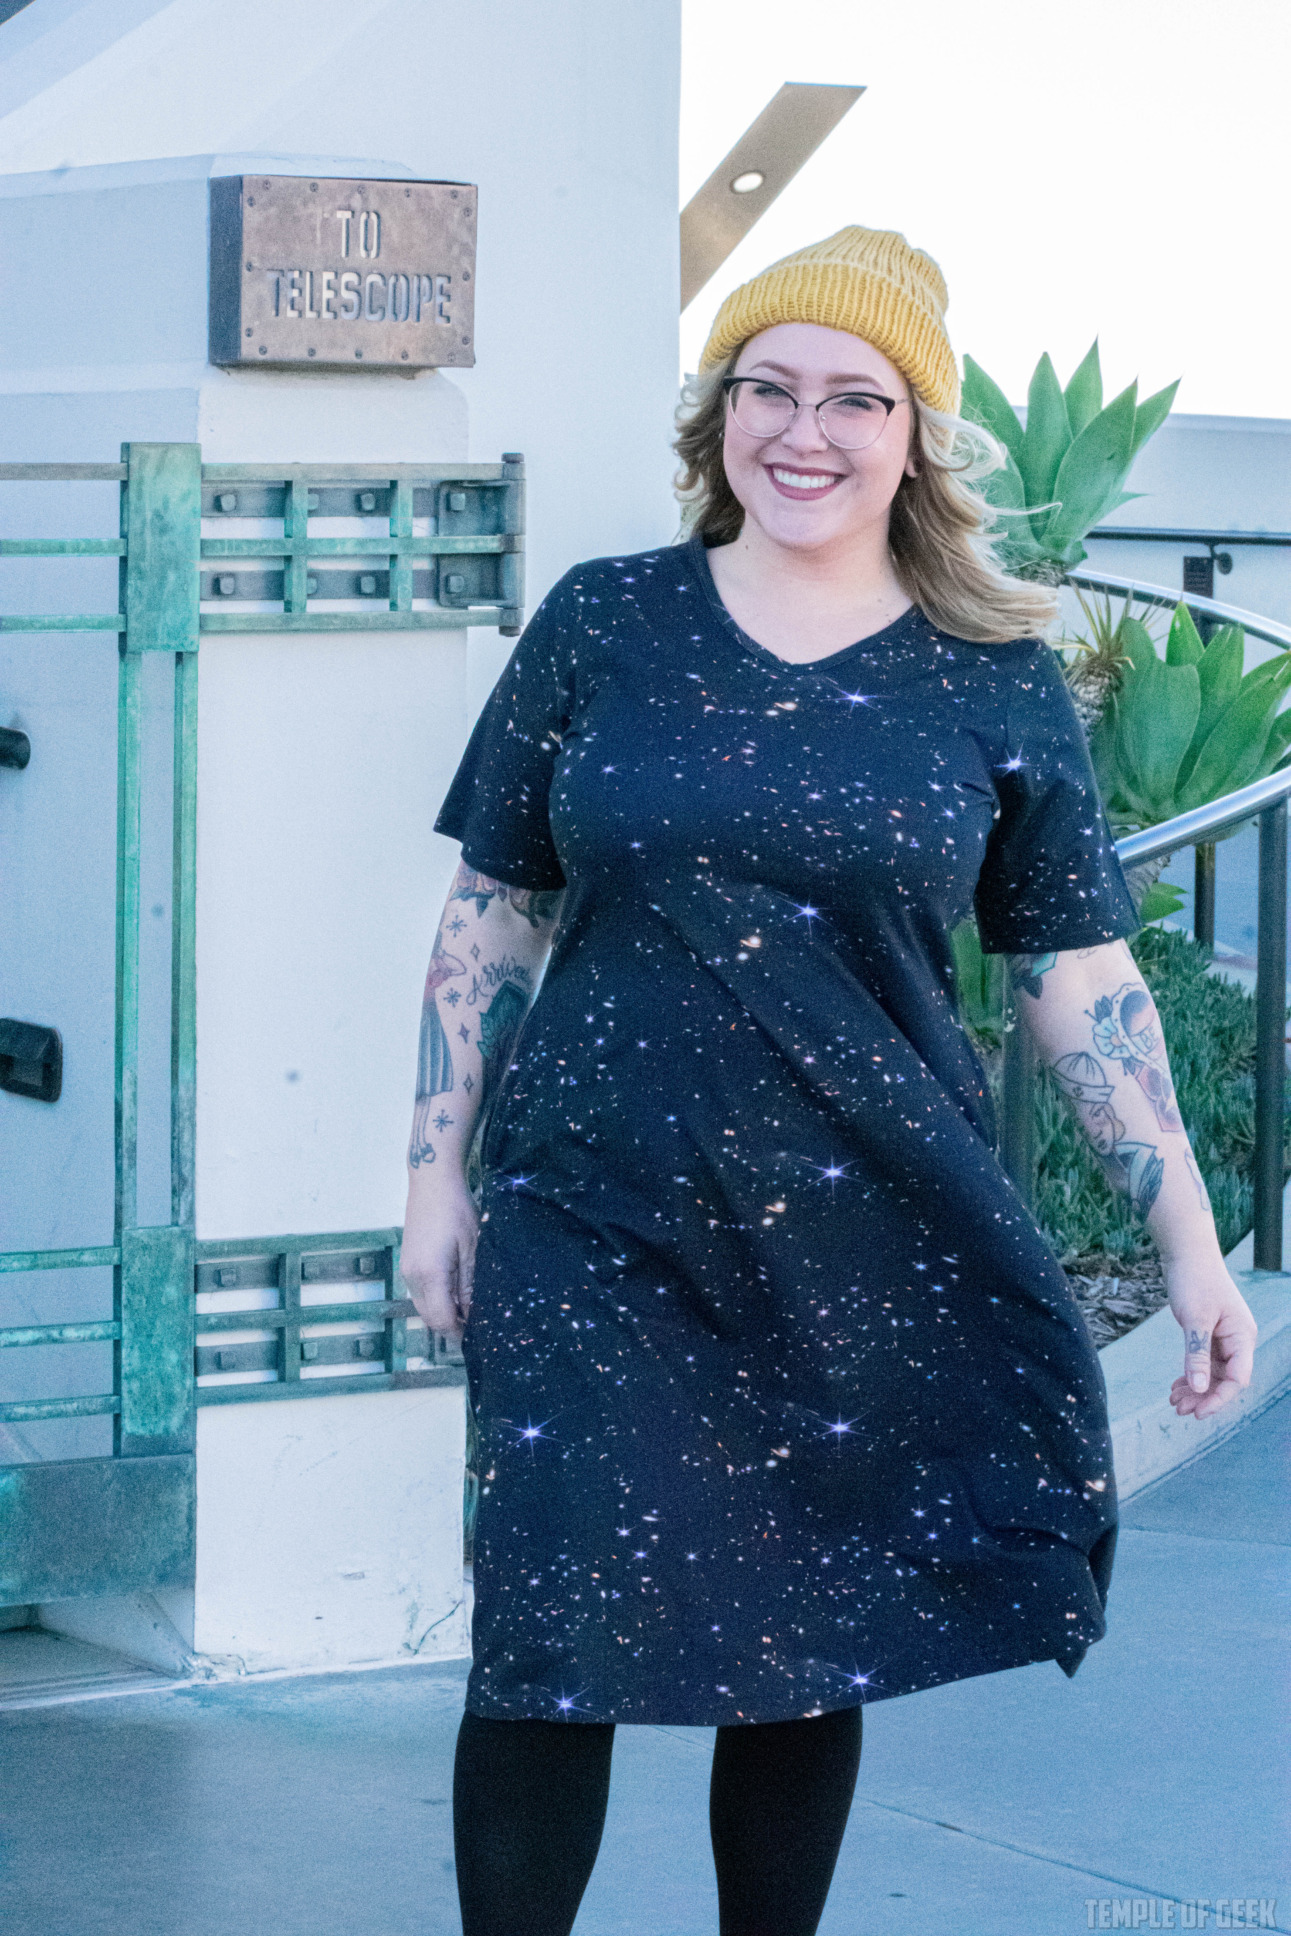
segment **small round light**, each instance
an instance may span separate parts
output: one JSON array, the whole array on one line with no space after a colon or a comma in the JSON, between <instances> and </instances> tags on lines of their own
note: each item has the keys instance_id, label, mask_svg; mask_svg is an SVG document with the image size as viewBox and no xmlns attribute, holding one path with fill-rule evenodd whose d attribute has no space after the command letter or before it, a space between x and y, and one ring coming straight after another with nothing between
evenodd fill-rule
<instances>
[{"instance_id":1,"label":"small round light","mask_svg":"<svg viewBox=\"0 0 1291 1936\"><path fill-rule=\"evenodd\" d=\"M749 194L761 188L765 182L765 174L758 170L751 170L740 174L731 181L730 186L732 192L739 195Z\"/></svg>"}]
</instances>

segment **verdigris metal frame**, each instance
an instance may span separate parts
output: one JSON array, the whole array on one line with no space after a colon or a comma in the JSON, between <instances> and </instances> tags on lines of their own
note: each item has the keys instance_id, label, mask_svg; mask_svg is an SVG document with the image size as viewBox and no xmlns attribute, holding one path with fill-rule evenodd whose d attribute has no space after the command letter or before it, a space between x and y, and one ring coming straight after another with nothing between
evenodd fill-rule
<instances>
[{"instance_id":1,"label":"verdigris metal frame","mask_svg":"<svg viewBox=\"0 0 1291 1936\"><path fill-rule=\"evenodd\" d=\"M506 636L519 632L523 603L523 461L513 454L497 465L203 465L197 444L125 444L121 464L0 465L0 482L115 482L121 487L118 539L0 540L0 557L117 557L121 563L118 613L0 616L3 632L110 632L119 640L115 1056L115 1213L111 1245L0 1253L0 1274L111 1266L114 1286L112 1319L0 1328L0 1349L111 1341L114 1346L111 1392L0 1403L0 1423L112 1415L113 1457L0 1466L0 1606L140 1589L191 1578L195 1527L195 1411L201 1405L463 1382L460 1356L408 1323L414 1307L397 1295L399 1230L197 1242L194 1234L197 663L201 632L410 631L496 625ZM141 667L148 651L174 655L170 1223L140 1227L137 1212L137 1096L141 807ZM267 558L282 560L282 610L201 611L202 562ZM380 558L389 563L386 609L311 610L310 560ZM202 538L203 497L209 515L233 515L240 491L247 516L281 515L283 538ZM365 514L379 505L389 532L348 538L310 537L310 515ZM301 1302L303 1283L379 1281L383 1295L321 1305ZM234 1287L276 1293L272 1307L196 1311L197 1293ZM227 1347L238 1382L196 1383L227 1370L202 1340L235 1330L268 1332L271 1339ZM434 603L415 604L414 560L435 561ZM354 1337L303 1332L340 1323L364 1326ZM482 603L467 581L493 581L499 596ZM467 566L453 585L437 561L452 558ZM333 1376L333 1367L366 1360L373 1370ZM430 1363L409 1369L409 1344ZM419 515L435 528L414 536Z\"/></svg>"}]
</instances>

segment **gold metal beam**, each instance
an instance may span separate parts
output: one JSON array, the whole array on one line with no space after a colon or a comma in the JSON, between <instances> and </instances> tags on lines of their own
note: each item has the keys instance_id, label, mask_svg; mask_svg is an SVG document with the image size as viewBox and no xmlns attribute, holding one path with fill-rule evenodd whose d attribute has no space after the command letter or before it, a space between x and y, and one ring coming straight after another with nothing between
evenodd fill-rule
<instances>
[{"instance_id":1,"label":"gold metal beam","mask_svg":"<svg viewBox=\"0 0 1291 1936\"><path fill-rule=\"evenodd\" d=\"M785 83L681 212L681 307L683 311L864 92L864 87L816 84Z\"/></svg>"}]
</instances>

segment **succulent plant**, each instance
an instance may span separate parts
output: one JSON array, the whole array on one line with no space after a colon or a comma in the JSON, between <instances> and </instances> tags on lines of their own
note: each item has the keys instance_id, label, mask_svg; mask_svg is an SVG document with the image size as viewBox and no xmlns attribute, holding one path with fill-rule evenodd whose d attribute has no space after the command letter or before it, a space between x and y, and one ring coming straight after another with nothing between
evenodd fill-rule
<instances>
[{"instance_id":1,"label":"succulent plant","mask_svg":"<svg viewBox=\"0 0 1291 1936\"><path fill-rule=\"evenodd\" d=\"M1244 634L1238 625L1224 625L1204 644L1185 604L1176 607L1162 660L1144 626L1133 618L1123 619L1118 630L1127 659L1112 700L1091 734L1091 754L1110 822L1119 830L1155 825L1260 779L1281 763L1291 745L1291 712L1278 712L1291 684L1291 653L1282 654L1243 674Z\"/></svg>"},{"instance_id":2,"label":"succulent plant","mask_svg":"<svg viewBox=\"0 0 1291 1936\"><path fill-rule=\"evenodd\" d=\"M1025 429L1003 392L971 356L965 356L962 413L992 433L1006 450L1006 465L983 480L984 495L1002 512L997 546L1002 562L1013 575L1056 584L1087 556L1082 541L1088 531L1121 504L1140 494L1123 489L1134 459L1168 414L1178 387L1177 381L1138 404L1136 381L1104 407L1097 339L1064 390L1047 353L1040 358L1029 386Z\"/></svg>"}]
</instances>

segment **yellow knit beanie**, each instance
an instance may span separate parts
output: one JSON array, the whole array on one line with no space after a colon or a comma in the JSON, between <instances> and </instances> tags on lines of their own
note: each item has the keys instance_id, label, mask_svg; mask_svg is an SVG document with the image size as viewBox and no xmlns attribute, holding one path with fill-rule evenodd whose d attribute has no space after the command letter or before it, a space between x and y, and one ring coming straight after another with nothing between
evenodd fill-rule
<instances>
[{"instance_id":1,"label":"yellow knit beanie","mask_svg":"<svg viewBox=\"0 0 1291 1936\"><path fill-rule=\"evenodd\" d=\"M920 399L937 410L958 413L961 382L943 319L949 295L938 264L898 233L851 226L776 263L731 293L720 308L699 363L702 372L716 368L739 346L760 332L780 323L808 322L851 333L871 344L894 364Z\"/></svg>"}]
</instances>

